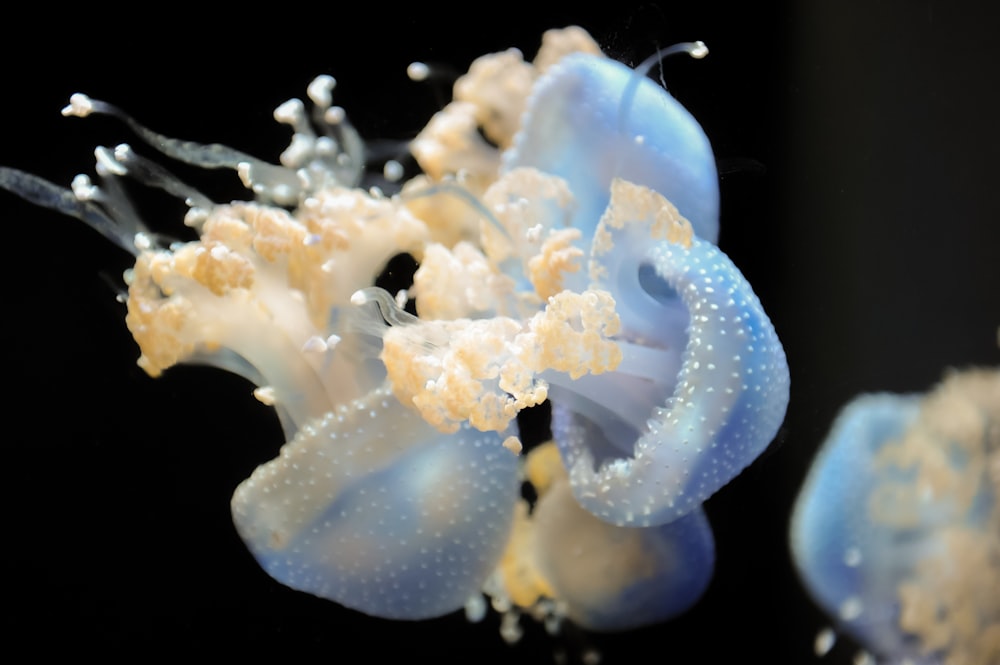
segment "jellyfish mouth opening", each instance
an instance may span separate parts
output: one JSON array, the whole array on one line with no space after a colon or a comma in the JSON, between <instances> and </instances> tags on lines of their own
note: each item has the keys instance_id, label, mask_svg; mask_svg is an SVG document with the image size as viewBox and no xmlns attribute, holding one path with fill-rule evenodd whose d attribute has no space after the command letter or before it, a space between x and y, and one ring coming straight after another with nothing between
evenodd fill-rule
<instances>
[{"instance_id":1,"label":"jellyfish mouth opening","mask_svg":"<svg viewBox=\"0 0 1000 665\"><path fill-rule=\"evenodd\" d=\"M641 263L638 268L638 281L640 288L660 305L670 305L680 302L680 297L676 290L664 279L656 273L655 267L649 263Z\"/></svg>"},{"instance_id":2,"label":"jellyfish mouth opening","mask_svg":"<svg viewBox=\"0 0 1000 665\"><path fill-rule=\"evenodd\" d=\"M636 444L644 436L663 427L661 420L677 384L689 338L688 331L690 315L681 295L669 280L660 275L652 263L645 261L630 268L629 282L635 285L635 294L619 301L625 330L614 338L622 353L622 360L614 372L598 375L586 375L571 381L562 376L546 373L542 377L550 383L549 394L553 401L553 429L559 438L574 442L569 447L585 449L591 472L598 473L607 466L629 465L636 457Z\"/></svg>"},{"instance_id":3,"label":"jellyfish mouth opening","mask_svg":"<svg viewBox=\"0 0 1000 665\"><path fill-rule=\"evenodd\" d=\"M585 442L585 446L590 462L590 471L596 473L608 465L631 462L635 457L635 444L643 432L633 423L628 421L606 405L580 395L575 395L572 401L572 406L566 406L567 402L560 403L559 396L560 391L553 386L550 389L550 394L554 393L552 424L557 440Z\"/></svg>"}]
</instances>

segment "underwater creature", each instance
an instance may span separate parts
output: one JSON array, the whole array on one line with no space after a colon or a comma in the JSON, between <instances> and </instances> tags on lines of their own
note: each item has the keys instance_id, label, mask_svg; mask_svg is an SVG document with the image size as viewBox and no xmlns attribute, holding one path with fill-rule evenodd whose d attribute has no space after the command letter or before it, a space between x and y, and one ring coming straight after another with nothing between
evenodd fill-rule
<instances>
[{"instance_id":1,"label":"underwater creature","mask_svg":"<svg viewBox=\"0 0 1000 665\"><path fill-rule=\"evenodd\" d=\"M809 592L830 617L882 662L989 664L1000 658L1000 371L989 367L950 372L941 384L926 395L868 394L859 396L843 408L813 465L797 502L791 526L791 543L796 565Z\"/></svg>"},{"instance_id":2,"label":"underwater creature","mask_svg":"<svg viewBox=\"0 0 1000 665\"><path fill-rule=\"evenodd\" d=\"M335 79L319 76L307 88L312 107L293 99L274 112L295 134L277 166L230 148L179 141L150 131L111 104L74 94L64 115L112 114L165 156L202 167L235 170L255 199L220 205L125 145L96 151L100 184L78 175L69 191L13 168L0 168L0 186L44 206L78 217L136 257L125 277L128 327L140 349L139 365L153 378L179 363L207 364L239 374L258 386L254 396L275 408L287 441L276 458L258 467L232 494L235 528L262 567L279 582L371 615L402 620L436 617L463 608L479 616L485 592L514 618L523 612L598 630L621 630L668 619L696 603L711 578L715 546L701 504L763 452L782 423L788 400L788 370L782 346L751 285L718 247L718 183L711 146L696 120L643 72L610 60L579 27L548 31L532 63L514 49L478 58L454 86L454 98L409 145L422 172L387 195L401 165L386 163L384 188L365 188L366 145L331 98ZM197 241L161 240L139 220L118 180L126 176L184 199ZM549 400L554 440L521 456L516 415ZM373 285L389 261L407 253L419 263L411 286L393 294ZM519 494L524 480L538 496L530 503ZM677 49L703 56L704 44Z\"/></svg>"}]
</instances>

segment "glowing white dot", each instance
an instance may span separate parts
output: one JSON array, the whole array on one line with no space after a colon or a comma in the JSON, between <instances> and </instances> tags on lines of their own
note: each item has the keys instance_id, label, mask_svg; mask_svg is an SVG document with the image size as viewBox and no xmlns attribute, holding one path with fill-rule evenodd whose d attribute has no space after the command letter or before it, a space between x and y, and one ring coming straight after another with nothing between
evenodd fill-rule
<instances>
[{"instance_id":1,"label":"glowing white dot","mask_svg":"<svg viewBox=\"0 0 1000 665\"><path fill-rule=\"evenodd\" d=\"M503 442L503 447L518 456L521 452L523 447L521 441L515 436L508 436Z\"/></svg>"},{"instance_id":2,"label":"glowing white dot","mask_svg":"<svg viewBox=\"0 0 1000 665\"><path fill-rule=\"evenodd\" d=\"M263 404L270 406L274 405L276 401L276 396L275 389L271 386L263 386L255 389L253 392L254 397Z\"/></svg>"},{"instance_id":3,"label":"glowing white dot","mask_svg":"<svg viewBox=\"0 0 1000 665\"><path fill-rule=\"evenodd\" d=\"M63 116L87 117L94 109L93 101L88 96L81 93L74 93L70 98L69 104L61 110Z\"/></svg>"},{"instance_id":4,"label":"glowing white dot","mask_svg":"<svg viewBox=\"0 0 1000 665\"><path fill-rule=\"evenodd\" d=\"M854 665L876 665L876 661L874 657L869 653L865 651L860 651L854 656L853 661Z\"/></svg>"},{"instance_id":5,"label":"glowing white dot","mask_svg":"<svg viewBox=\"0 0 1000 665\"><path fill-rule=\"evenodd\" d=\"M384 177L391 182L397 182L404 176L404 170L402 164L395 160L389 160L384 165L383 172Z\"/></svg>"},{"instance_id":6,"label":"glowing white dot","mask_svg":"<svg viewBox=\"0 0 1000 665\"><path fill-rule=\"evenodd\" d=\"M303 345L302 350L303 352L312 353L321 353L327 351L327 344L320 336L310 336Z\"/></svg>"},{"instance_id":7,"label":"glowing white dot","mask_svg":"<svg viewBox=\"0 0 1000 665\"><path fill-rule=\"evenodd\" d=\"M481 594L477 594L467 600L464 608L467 620L472 623L477 623L485 617L487 609L486 603L484 598Z\"/></svg>"},{"instance_id":8,"label":"glowing white dot","mask_svg":"<svg viewBox=\"0 0 1000 665\"><path fill-rule=\"evenodd\" d=\"M407 76L413 81L423 81L427 79L430 73L430 69L427 64L420 62L411 62L407 68Z\"/></svg>"},{"instance_id":9,"label":"glowing white dot","mask_svg":"<svg viewBox=\"0 0 1000 665\"><path fill-rule=\"evenodd\" d=\"M301 100L293 98L288 100L277 107L274 111L273 117L277 122L287 124L293 124L298 120L303 117L304 110L304 106Z\"/></svg>"},{"instance_id":10,"label":"glowing white dot","mask_svg":"<svg viewBox=\"0 0 1000 665\"><path fill-rule=\"evenodd\" d=\"M331 106L324 114L324 121L331 125L337 125L344 121L346 117L346 111L341 106Z\"/></svg>"},{"instance_id":11,"label":"glowing white dot","mask_svg":"<svg viewBox=\"0 0 1000 665\"><path fill-rule=\"evenodd\" d=\"M863 610L863 604L860 598L856 596L852 596L848 598L841 604L838 612L841 619L845 621L851 621L859 617Z\"/></svg>"},{"instance_id":12,"label":"glowing white dot","mask_svg":"<svg viewBox=\"0 0 1000 665\"><path fill-rule=\"evenodd\" d=\"M833 646L836 640L836 635L832 628L826 627L819 631L814 642L814 651L817 657L821 657L827 654Z\"/></svg>"},{"instance_id":13,"label":"glowing white dot","mask_svg":"<svg viewBox=\"0 0 1000 665\"><path fill-rule=\"evenodd\" d=\"M322 108L328 108L332 101L331 91L336 87L336 81L332 76L326 75L320 75L313 79L307 88L307 94L314 104Z\"/></svg>"}]
</instances>

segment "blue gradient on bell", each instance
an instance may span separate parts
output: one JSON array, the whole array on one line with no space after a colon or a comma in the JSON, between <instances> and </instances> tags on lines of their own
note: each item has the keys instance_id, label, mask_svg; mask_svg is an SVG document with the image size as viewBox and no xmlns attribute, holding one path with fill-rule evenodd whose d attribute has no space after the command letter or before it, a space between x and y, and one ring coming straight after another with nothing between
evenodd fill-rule
<instances>
[{"instance_id":1,"label":"blue gradient on bell","mask_svg":"<svg viewBox=\"0 0 1000 665\"><path fill-rule=\"evenodd\" d=\"M605 522L580 516L575 519L565 513L550 515L543 503L535 519L543 542L544 561L540 565L560 600L565 603L567 616L582 626L603 631L623 630L662 622L685 612L702 596L712 577L715 555L712 532L704 512L699 508L670 523L645 529L618 527ZM573 501L567 488L565 502ZM581 545L590 550L581 553Z\"/></svg>"},{"instance_id":2,"label":"blue gradient on bell","mask_svg":"<svg viewBox=\"0 0 1000 665\"><path fill-rule=\"evenodd\" d=\"M835 622L880 658L890 662L936 663L947 662L993 663L1000 652L1000 475L1000 372L983 368L952 373L929 395L868 394L857 397L842 410L812 467L796 503L791 526L791 546L796 566L810 594Z\"/></svg>"},{"instance_id":3,"label":"blue gradient on bell","mask_svg":"<svg viewBox=\"0 0 1000 665\"><path fill-rule=\"evenodd\" d=\"M266 572L283 584L376 616L399 619L425 619L449 613L476 594L507 542L518 482L518 459L502 448L500 435L463 428L453 434L441 434L395 400L389 393L376 391L365 398L302 428L274 460L258 467L235 491L231 504L236 528Z\"/></svg>"},{"instance_id":4,"label":"blue gradient on bell","mask_svg":"<svg viewBox=\"0 0 1000 665\"><path fill-rule=\"evenodd\" d=\"M887 556L896 533L879 529L868 517L868 495L877 482L872 458L882 444L900 436L913 420L919 409L920 396L881 395L862 396L847 406L837 419L820 455L816 458L796 507L792 524L792 547L796 563L810 592L832 616L840 616L864 642L897 647L900 639L893 625L898 615L898 602L894 594L900 572L890 570L896 564L890 557L880 561L871 558ZM863 609L863 620L855 614Z\"/></svg>"},{"instance_id":5,"label":"blue gradient on bell","mask_svg":"<svg viewBox=\"0 0 1000 665\"><path fill-rule=\"evenodd\" d=\"M513 148L504 155L504 170L528 166L565 179L576 197L578 207L571 224L589 236L607 205L612 178L620 178L656 190L672 202L691 223L699 236L714 243L718 236L719 192L715 160L708 139L695 119L676 100L642 73L608 58L579 54L566 57L539 80L532 94L521 131Z\"/></svg>"},{"instance_id":6,"label":"blue gradient on bell","mask_svg":"<svg viewBox=\"0 0 1000 665\"><path fill-rule=\"evenodd\" d=\"M555 412L554 433L569 472L575 496L588 511L611 523L646 526L665 523L690 512L749 465L769 444L783 420L789 397L789 373L782 345L751 286L723 252L713 245L718 233L718 180L710 143L699 125L673 97L635 70L608 59L579 54L566 57L541 78L533 92L514 146L504 157L504 169L529 166L564 179L577 202L571 224L582 232L582 246L589 246L589 283L582 272L567 276L567 284L605 290L613 296L623 329L615 338L623 353L622 363L614 372L586 375L568 382L553 372L546 373ZM658 237L665 221L680 223L690 222L694 237Z\"/></svg>"},{"instance_id":7,"label":"blue gradient on bell","mask_svg":"<svg viewBox=\"0 0 1000 665\"><path fill-rule=\"evenodd\" d=\"M748 466L769 444L783 420L789 397L789 374L784 352L772 325L745 278L718 248L694 235L688 243L649 240L650 219L629 218L618 228L604 219L599 226L613 241L613 249L594 258L600 276L594 286L607 289L615 297L622 323L621 345L623 360L615 371L568 382L551 377L555 437L563 454L577 500L594 514L613 523L645 526L666 523L694 509ZM608 211L612 218L617 204L614 193Z\"/></svg>"}]
</instances>

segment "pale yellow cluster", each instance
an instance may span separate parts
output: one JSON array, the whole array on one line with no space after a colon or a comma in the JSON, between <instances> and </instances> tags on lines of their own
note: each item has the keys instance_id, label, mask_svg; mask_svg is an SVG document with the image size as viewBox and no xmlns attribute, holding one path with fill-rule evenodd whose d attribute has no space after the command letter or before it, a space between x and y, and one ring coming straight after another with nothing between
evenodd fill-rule
<instances>
[{"instance_id":1,"label":"pale yellow cluster","mask_svg":"<svg viewBox=\"0 0 1000 665\"><path fill-rule=\"evenodd\" d=\"M602 216L594 233L592 258L597 258L612 251L615 245L614 232L641 225L649 228L643 241L664 240L690 249L694 233L690 223L669 200L654 190L616 177L612 182L610 203ZM591 279L598 282L608 277L599 261L591 260L589 270Z\"/></svg>"},{"instance_id":2,"label":"pale yellow cluster","mask_svg":"<svg viewBox=\"0 0 1000 665\"><path fill-rule=\"evenodd\" d=\"M657 584L657 576L664 566L676 565L675 552L650 538L650 530L615 526L599 519L581 507L573 497L568 476L555 443L551 440L533 449L527 456L524 466L525 480L533 486L537 497L532 508L522 499L516 507L511 535L492 582L491 594L541 619L557 623L568 618L586 627L605 608L621 602L623 590Z\"/></svg>"},{"instance_id":3,"label":"pale yellow cluster","mask_svg":"<svg viewBox=\"0 0 1000 665\"><path fill-rule=\"evenodd\" d=\"M519 49L512 49L479 57L471 65L467 73L458 79L454 86L454 102L445 107L437 116L462 115L469 113L493 144L501 149L509 147L517 130L535 81L551 66L569 54L578 52L601 55L600 48L587 32L576 26L564 29L546 31L543 35L541 47L532 63L525 62ZM425 171L431 173L419 153L419 147L415 153Z\"/></svg>"},{"instance_id":4,"label":"pale yellow cluster","mask_svg":"<svg viewBox=\"0 0 1000 665\"><path fill-rule=\"evenodd\" d=\"M497 571L501 588L508 599L518 607L531 608L543 598L556 598L556 594L543 572L539 568L536 554L537 524L532 520L528 503L522 499L516 506L511 534ZM535 448L527 455L524 466L525 480L531 484L536 493L537 501L541 501L555 483L568 483L568 478L555 443L550 441Z\"/></svg>"},{"instance_id":5,"label":"pale yellow cluster","mask_svg":"<svg viewBox=\"0 0 1000 665\"><path fill-rule=\"evenodd\" d=\"M519 127L526 103L537 74L533 65L524 61L521 52L513 48L502 52L478 57L470 66L468 72L457 80L453 89L455 104L467 103L477 123L493 144L503 150L509 147Z\"/></svg>"},{"instance_id":6,"label":"pale yellow cluster","mask_svg":"<svg viewBox=\"0 0 1000 665\"><path fill-rule=\"evenodd\" d=\"M159 283L156 276L170 272L171 255L166 252L145 252L137 260L132 270L126 274L129 285L129 304L126 323L141 351L137 364L152 377L158 377L163 370L176 364L193 353L197 341L184 333L195 316L191 304L182 296L161 295Z\"/></svg>"},{"instance_id":7,"label":"pale yellow cluster","mask_svg":"<svg viewBox=\"0 0 1000 665\"><path fill-rule=\"evenodd\" d=\"M953 374L924 399L917 420L900 439L883 447L876 462L880 469L905 469L907 481L882 480L869 498L873 521L896 528L919 528L933 532L924 537L940 545L920 559L898 587L901 629L918 637L924 653L944 652L946 665L989 665L1000 652L1000 370L977 369Z\"/></svg>"},{"instance_id":8,"label":"pale yellow cluster","mask_svg":"<svg viewBox=\"0 0 1000 665\"><path fill-rule=\"evenodd\" d=\"M226 298L234 291L247 291L254 286L255 268L244 252L252 240L248 225L223 214L205 224L200 241L187 243L172 250L149 250L140 254L133 268L127 275L129 290L127 324L141 350L139 365L152 376L157 376L165 369L187 358L199 347L212 350L222 345L222 340L203 334L198 309L192 301L189 291L193 288L207 297Z\"/></svg>"},{"instance_id":9,"label":"pale yellow cluster","mask_svg":"<svg viewBox=\"0 0 1000 665\"><path fill-rule=\"evenodd\" d=\"M525 62L519 49L509 49L504 52L486 55L476 59L471 65L468 72L457 80L454 87L454 105L469 105L458 113L470 112L490 140L502 150L510 146L517 131L535 80L551 66L567 55L578 52L601 55L600 48L585 30L574 26L560 30L549 30L544 33L541 48L532 63ZM452 111L447 106L442 113L447 114Z\"/></svg>"},{"instance_id":10,"label":"pale yellow cluster","mask_svg":"<svg viewBox=\"0 0 1000 665\"><path fill-rule=\"evenodd\" d=\"M331 308L345 305L356 290L371 285L388 260L399 253L409 253L419 260L429 236L427 226L396 199L374 197L361 189L337 188L320 190L307 198L295 212L295 219L310 233L300 251L303 280L301 288L307 296L310 306L310 315L317 326L327 326Z\"/></svg>"},{"instance_id":11,"label":"pale yellow cluster","mask_svg":"<svg viewBox=\"0 0 1000 665\"><path fill-rule=\"evenodd\" d=\"M427 238L426 227L397 202L375 198L360 190L336 188L317 192L300 206L294 215L282 209L251 203L238 203L214 208L200 227L201 239L166 250L156 249L142 252L129 274L128 325L142 352L139 364L153 377L201 349L211 351L229 344L226 336L234 325L270 325L282 330L299 346L312 336L324 334L332 308L349 303L351 293L370 284L387 260L401 251L417 252Z\"/></svg>"},{"instance_id":12,"label":"pale yellow cluster","mask_svg":"<svg viewBox=\"0 0 1000 665\"><path fill-rule=\"evenodd\" d=\"M467 241L459 241L450 246L435 242L426 249L419 269L415 275L412 293L417 299L421 317L432 319L451 319L482 316L492 313L511 315L538 309L548 298L565 289L565 274L579 272L584 252L576 243L581 237L579 230L567 227L575 201L564 180L530 168L518 168L504 174L488 188L483 197L483 208L475 217L478 223L478 244ZM525 273L533 288L519 290L504 269L506 263L508 271Z\"/></svg>"},{"instance_id":13,"label":"pale yellow cluster","mask_svg":"<svg viewBox=\"0 0 1000 665\"><path fill-rule=\"evenodd\" d=\"M434 117L411 147L425 173L405 184L400 196L388 198L359 189L324 186L308 190L292 211L251 202L217 206L192 223L202 236L195 242L143 251L129 275L128 325L141 349L140 365L152 375L201 353L227 348L246 358L261 352L269 363L319 367L315 354L332 348L331 313L348 306L353 292L369 286L391 256L407 251L421 262L409 295L417 298L421 322L387 328L382 359L396 395L439 428L449 430L466 420L483 430L504 430L519 410L546 400L547 384L538 374L551 369L576 376L612 370L622 357L612 338L619 326L613 299L604 291L567 291L566 275L580 272L584 254L578 231L568 227L575 203L565 181L525 167L499 176L500 150L511 145L536 79L551 65L571 52L601 53L595 42L579 27L547 32L534 64L525 62L517 49L478 58L455 86L455 100ZM483 142L480 127L492 143Z\"/></svg>"},{"instance_id":14,"label":"pale yellow cluster","mask_svg":"<svg viewBox=\"0 0 1000 665\"><path fill-rule=\"evenodd\" d=\"M543 243L539 253L531 258L528 263L529 278L537 294L542 298L547 298L561 291L565 286L565 274L579 272L584 251L574 244L581 238L580 230L572 228L553 230Z\"/></svg>"},{"instance_id":15,"label":"pale yellow cluster","mask_svg":"<svg viewBox=\"0 0 1000 665\"><path fill-rule=\"evenodd\" d=\"M564 292L550 298L545 308L525 322L502 316L485 319L429 320L391 328L385 332L382 358L396 397L404 404L413 404L428 422L444 431L453 431L464 421L481 430L504 431L520 410L540 403L547 398L548 384L537 376L547 370L565 372L575 379L588 372L597 374L615 369L621 360L621 352L611 337L619 332L620 324L611 295L604 291Z\"/></svg>"},{"instance_id":16,"label":"pale yellow cluster","mask_svg":"<svg viewBox=\"0 0 1000 665\"><path fill-rule=\"evenodd\" d=\"M475 245L466 241L460 241L450 249L439 243L431 244L426 248L421 265L414 277L412 292L417 298L420 317L428 319L442 319L446 320L488 315L494 313L498 303L503 303L514 296L514 285L510 277L500 272Z\"/></svg>"},{"instance_id":17,"label":"pale yellow cluster","mask_svg":"<svg viewBox=\"0 0 1000 665\"><path fill-rule=\"evenodd\" d=\"M579 271L584 250L571 244L580 239L579 231L568 227L575 207L575 200L565 180L530 168L520 167L507 172L484 193L483 200L492 216L492 220L483 220L480 225L483 249L492 262L499 266L505 261L519 261L526 272L541 302L564 289L564 274Z\"/></svg>"},{"instance_id":18,"label":"pale yellow cluster","mask_svg":"<svg viewBox=\"0 0 1000 665\"><path fill-rule=\"evenodd\" d=\"M543 33L542 44L533 61L533 65L539 75L544 73L553 65L566 56L575 53L584 53L592 55L603 55L600 48L587 31L578 26L568 26L564 28L547 30Z\"/></svg>"},{"instance_id":19,"label":"pale yellow cluster","mask_svg":"<svg viewBox=\"0 0 1000 665\"><path fill-rule=\"evenodd\" d=\"M519 167L505 173L489 187L483 196L483 203L492 216L492 220L483 219L480 225L481 240L484 251L494 263L499 264L511 258L521 257L535 253L540 241L549 230L568 226L575 203L574 198L565 180L528 167Z\"/></svg>"},{"instance_id":20,"label":"pale yellow cluster","mask_svg":"<svg viewBox=\"0 0 1000 665\"><path fill-rule=\"evenodd\" d=\"M598 374L614 370L622 360L621 350L610 338L620 333L620 322L613 297L606 291L587 290L582 293L564 291L550 298L544 311L532 317L528 325L531 336L524 339L526 357L531 359L529 364L539 371L550 369L568 374L573 380L587 373Z\"/></svg>"},{"instance_id":21,"label":"pale yellow cluster","mask_svg":"<svg viewBox=\"0 0 1000 665\"><path fill-rule=\"evenodd\" d=\"M200 353L229 349L262 371L258 359L274 371L295 375L299 384L317 381L329 393L310 407L310 413L336 402L334 384L351 383L352 360L323 356L339 344L339 331L331 327L339 308L351 308L351 294L370 286L391 256L408 251L420 262L411 290L397 298L415 297L420 319L366 319L365 332L383 335L382 363L395 396L440 430L453 431L466 421L480 430L506 430L520 410L543 402L549 394L544 372L561 372L573 378L616 370L623 357L615 338L621 331L614 298L599 286L589 286L581 269L589 254L593 279L595 259L613 247L612 235L629 224L642 225L642 242L661 239L690 246L692 227L665 198L647 188L619 180L612 182L610 206L600 221L594 247L582 247L581 231L570 226L576 202L565 181L531 168L517 168L499 175L499 147L511 145L533 85L540 73L571 52L601 52L584 30L570 28L546 33L535 64L526 63L516 49L478 59L456 85L456 100L437 115L411 146L426 174L407 182L400 195L389 198L361 189L325 185L306 192L293 211L249 202L214 207L196 224L201 239L166 250L143 251L130 275L128 325L141 349L140 365L152 375ZM281 405L282 392L262 385L263 395ZM486 144L476 129L482 126L494 145Z\"/></svg>"},{"instance_id":22,"label":"pale yellow cluster","mask_svg":"<svg viewBox=\"0 0 1000 665\"><path fill-rule=\"evenodd\" d=\"M567 55L578 52L601 55L600 48L587 32L576 26L559 30L549 30L543 36L542 44L533 62L528 64L517 49L483 56L474 61L468 72L457 80L454 87L454 100L433 116L426 126L410 144L410 149L425 175L414 178L404 187L403 194L411 211L426 222L435 241L449 246L457 240L478 237L479 214L464 200L451 190L432 187L453 178L473 197L480 198L499 175L501 150L510 145L517 130L535 81L553 64ZM479 134L480 126L492 145Z\"/></svg>"}]
</instances>

